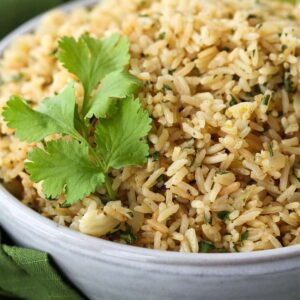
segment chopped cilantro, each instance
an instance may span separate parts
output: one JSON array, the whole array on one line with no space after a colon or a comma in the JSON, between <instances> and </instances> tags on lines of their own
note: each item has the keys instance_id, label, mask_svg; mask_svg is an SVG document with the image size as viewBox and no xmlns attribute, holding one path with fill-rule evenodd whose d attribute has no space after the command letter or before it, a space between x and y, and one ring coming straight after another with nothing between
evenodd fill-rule
<instances>
[{"instance_id":1,"label":"chopped cilantro","mask_svg":"<svg viewBox=\"0 0 300 300\"><path fill-rule=\"evenodd\" d=\"M173 75L176 70L177 69L169 69L168 72L169 75Z\"/></svg>"},{"instance_id":2,"label":"chopped cilantro","mask_svg":"<svg viewBox=\"0 0 300 300\"><path fill-rule=\"evenodd\" d=\"M154 161L158 161L160 157L160 153L157 151L155 151L152 155L153 162Z\"/></svg>"},{"instance_id":3,"label":"chopped cilantro","mask_svg":"<svg viewBox=\"0 0 300 300\"><path fill-rule=\"evenodd\" d=\"M199 242L199 253L207 253L211 252L215 249L215 245L212 242L203 240Z\"/></svg>"},{"instance_id":4,"label":"chopped cilantro","mask_svg":"<svg viewBox=\"0 0 300 300\"><path fill-rule=\"evenodd\" d=\"M269 95L265 95L262 101L262 104L266 106L268 106L271 95L267 94Z\"/></svg>"},{"instance_id":5,"label":"chopped cilantro","mask_svg":"<svg viewBox=\"0 0 300 300\"><path fill-rule=\"evenodd\" d=\"M158 37L160 40L161 40L165 39L166 33L167 32L161 32Z\"/></svg>"},{"instance_id":6,"label":"chopped cilantro","mask_svg":"<svg viewBox=\"0 0 300 300\"><path fill-rule=\"evenodd\" d=\"M126 214L131 218L133 218L134 215L132 211L130 211Z\"/></svg>"},{"instance_id":7,"label":"chopped cilantro","mask_svg":"<svg viewBox=\"0 0 300 300\"><path fill-rule=\"evenodd\" d=\"M288 72L286 72L284 76L284 86L285 90L289 93L291 93L295 91L292 75Z\"/></svg>"},{"instance_id":8,"label":"chopped cilantro","mask_svg":"<svg viewBox=\"0 0 300 300\"><path fill-rule=\"evenodd\" d=\"M137 237L133 231L131 226L127 225L127 229L125 231L123 230L119 230L109 234L107 234L107 236L110 240L114 240L119 239L125 242L126 244L131 245L137 240Z\"/></svg>"},{"instance_id":9,"label":"chopped cilantro","mask_svg":"<svg viewBox=\"0 0 300 300\"><path fill-rule=\"evenodd\" d=\"M236 98L232 95L231 94L231 99L229 103L229 106L234 106L234 105L238 104L238 102Z\"/></svg>"},{"instance_id":10,"label":"chopped cilantro","mask_svg":"<svg viewBox=\"0 0 300 300\"><path fill-rule=\"evenodd\" d=\"M139 17L146 18L150 17L149 16L148 14L139 14Z\"/></svg>"},{"instance_id":11,"label":"chopped cilantro","mask_svg":"<svg viewBox=\"0 0 300 300\"><path fill-rule=\"evenodd\" d=\"M221 175L227 174L230 172L226 170L220 170L216 172L216 174Z\"/></svg>"},{"instance_id":12,"label":"chopped cilantro","mask_svg":"<svg viewBox=\"0 0 300 300\"><path fill-rule=\"evenodd\" d=\"M165 92L169 90L170 92L172 89L169 85L165 84L164 84L163 87L163 91Z\"/></svg>"},{"instance_id":13,"label":"chopped cilantro","mask_svg":"<svg viewBox=\"0 0 300 300\"><path fill-rule=\"evenodd\" d=\"M159 188L163 187L163 186L165 183L165 177L163 174L159 176L157 180L156 187Z\"/></svg>"},{"instance_id":14,"label":"chopped cilantro","mask_svg":"<svg viewBox=\"0 0 300 300\"><path fill-rule=\"evenodd\" d=\"M13 81L17 82L23 79L24 75L25 74L20 73L16 73L18 74L13 75L11 79Z\"/></svg>"},{"instance_id":15,"label":"chopped cilantro","mask_svg":"<svg viewBox=\"0 0 300 300\"><path fill-rule=\"evenodd\" d=\"M268 144L268 151L271 157L275 156L274 155L273 150L273 143L272 142Z\"/></svg>"},{"instance_id":16,"label":"chopped cilantro","mask_svg":"<svg viewBox=\"0 0 300 300\"><path fill-rule=\"evenodd\" d=\"M249 231L247 230L245 231L241 234L241 240L242 242L248 239L249 235Z\"/></svg>"},{"instance_id":17,"label":"chopped cilantro","mask_svg":"<svg viewBox=\"0 0 300 300\"><path fill-rule=\"evenodd\" d=\"M228 219L229 219L229 217L230 211L221 211L217 213L218 218L224 221Z\"/></svg>"}]
</instances>

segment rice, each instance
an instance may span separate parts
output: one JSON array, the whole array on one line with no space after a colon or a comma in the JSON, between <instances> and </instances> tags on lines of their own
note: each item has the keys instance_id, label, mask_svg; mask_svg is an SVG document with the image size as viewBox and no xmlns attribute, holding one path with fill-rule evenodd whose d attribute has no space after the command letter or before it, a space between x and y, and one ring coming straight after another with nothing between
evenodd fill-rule
<instances>
[{"instance_id":1,"label":"rice","mask_svg":"<svg viewBox=\"0 0 300 300\"><path fill-rule=\"evenodd\" d=\"M233 0L190 1L186 0L131 0L107 0L91 9L78 9L68 14L57 11L48 14L34 33L21 36L5 52L0 64L0 109L2 110L9 97L16 94L30 100L35 108L43 98L59 92L74 77L63 69L51 53L56 49L59 37L66 35L78 37L85 32L100 38L116 32L127 36L130 43L131 60L129 71L145 83L138 97L153 119L153 128L148 138L151 154L146 165L142 167L127 167L121 171L113 171L113 189L118 191L118 201L105 203L105 190L100 188L95 195L91 195L69 208L60 208L63 197L53 201L45 199L40 184L32 183L23 168L27 153L35 146L19 141L1 118L0 123L0 174L5 186L26 204L56 222L87 234L124 243L115 231L126 230L128 224L136 237L133 241L135 245L148 248L195 253L201 250L201 242L213 242L214 252L255 251L300 244L300 132L299 128L300 110L300 7L271 1ZM77 96L82 95L82 88L77 86ZM229 216L222 219L221 213ZM158 158L153 158L156 151Z\"/></svg>"}]
</instances>

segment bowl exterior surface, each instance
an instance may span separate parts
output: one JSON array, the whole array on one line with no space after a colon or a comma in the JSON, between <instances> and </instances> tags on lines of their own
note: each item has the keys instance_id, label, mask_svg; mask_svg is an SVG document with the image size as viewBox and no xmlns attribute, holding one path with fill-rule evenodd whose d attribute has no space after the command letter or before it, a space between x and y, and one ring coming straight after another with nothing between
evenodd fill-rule
<instances>
[{"instance_id":1,"label":"bowl exterior surface","mask_svg":"<svg viewBox=\"0 0 300 300\"><path fill-rule=\"evenodd\" d=\"M300 300L300 245L284 249L263 251L259 253L241 254L195 254L169 253L121 245L82 235L60 226L38 214L25 206L12 196L0 185L0 225L12 238L18 245L36 249L49 253L64 275L90 299L119 300L196 300L288 300ZM22 26L6 38L0 44L0 55L17 36L31 31L38 26L40 16ZM61 6L62 10L68 11L77 7L91 5L99 1L91 0L84 0Z\"/></svg>"}]
</instances>

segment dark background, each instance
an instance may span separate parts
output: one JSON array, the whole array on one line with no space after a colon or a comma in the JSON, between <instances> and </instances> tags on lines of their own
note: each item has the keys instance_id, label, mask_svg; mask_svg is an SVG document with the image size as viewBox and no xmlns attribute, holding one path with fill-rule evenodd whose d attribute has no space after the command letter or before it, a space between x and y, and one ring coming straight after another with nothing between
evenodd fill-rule
<instances>
[{"instance_id":1,"label":"dark background","mask_svg":"<svg viewBox=\"0 0 300 300\"><path fill-rule=\"evenodd\" d=\"M12 30L27 20L40 13L44 11L52 8L58 5L70 0L0 0L0 39Z\"/></svg>"}]
</instances>

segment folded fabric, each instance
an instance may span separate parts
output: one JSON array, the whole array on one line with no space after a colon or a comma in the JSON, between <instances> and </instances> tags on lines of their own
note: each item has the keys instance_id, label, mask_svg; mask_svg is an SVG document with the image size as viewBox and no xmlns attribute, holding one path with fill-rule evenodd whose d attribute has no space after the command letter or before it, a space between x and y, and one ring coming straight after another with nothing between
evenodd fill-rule
<instances>
[{"instance_id":1,"label":"folded fabric","mask_svg":"<svg viewBox=\"0 0 300 300\"><path fill-rule=\"evenodd\" d=\"M47 254L39 251L10 246L4 244L0 244L0 298L3 299L7 298L33 300L42 300L63 299L78 300L83 299L78 292L65 283L61 277L50 264Z\"/></svg>"}]
</instances>

